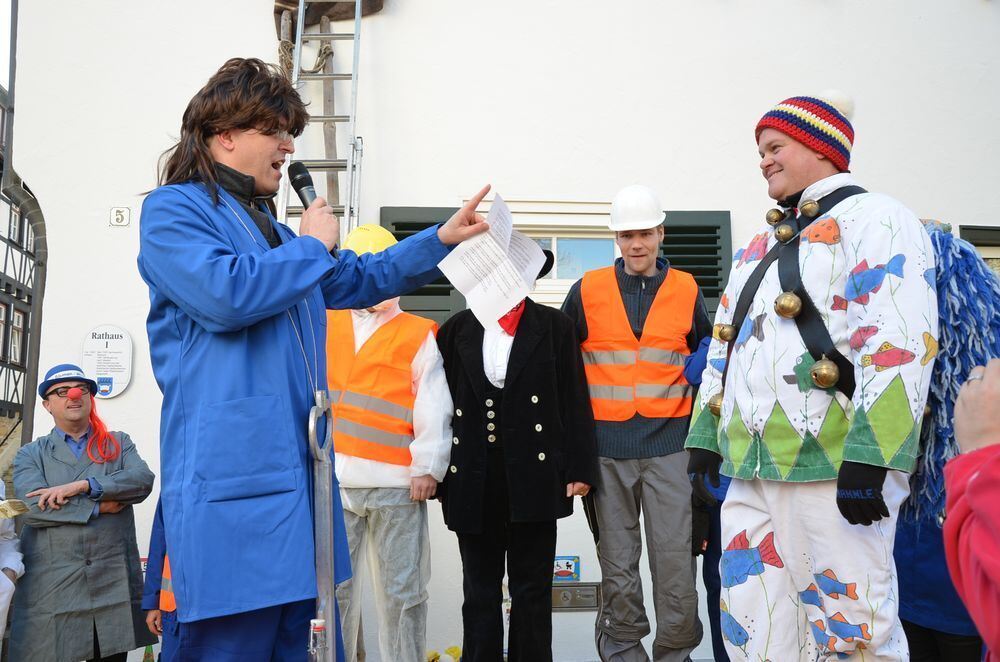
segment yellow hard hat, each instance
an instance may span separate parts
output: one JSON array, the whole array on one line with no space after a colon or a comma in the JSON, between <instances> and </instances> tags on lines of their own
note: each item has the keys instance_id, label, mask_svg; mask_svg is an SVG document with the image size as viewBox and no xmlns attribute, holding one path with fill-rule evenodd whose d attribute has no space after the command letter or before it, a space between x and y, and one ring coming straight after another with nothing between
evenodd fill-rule
<instances>
[{"instance_id":1,"label":"yellow hard hat","mask_svg":"<svg viewBox=\"0 0 1000 662\"><path fill-rule=\"evenodd\" d=\"M349 233L344 244L343 248L354 252L359 255L366 253L378 253L397 243L395 237L384 227L373 224L365 224L358 227Z\"/></svg>"}]
</instances>

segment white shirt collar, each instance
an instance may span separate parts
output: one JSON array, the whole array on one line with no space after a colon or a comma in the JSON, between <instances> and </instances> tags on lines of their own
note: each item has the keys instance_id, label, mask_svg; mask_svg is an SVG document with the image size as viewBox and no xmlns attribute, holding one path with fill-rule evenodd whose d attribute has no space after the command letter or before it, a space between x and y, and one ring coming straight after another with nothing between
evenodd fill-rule
<instances>
[{"instance_id":1,"label":"white shirt collar","mask_svg":"<svg viewBox=\"0 0 1000 662\"><path fill-rule=\"evenodd\" d=\"M821 198L838 189L851 185L857 185L854 177L850 173L842 172L828 177L815 182L806 188L803 192L800 201L811 200L817 201Z\"/></svg>"}]
</instances>

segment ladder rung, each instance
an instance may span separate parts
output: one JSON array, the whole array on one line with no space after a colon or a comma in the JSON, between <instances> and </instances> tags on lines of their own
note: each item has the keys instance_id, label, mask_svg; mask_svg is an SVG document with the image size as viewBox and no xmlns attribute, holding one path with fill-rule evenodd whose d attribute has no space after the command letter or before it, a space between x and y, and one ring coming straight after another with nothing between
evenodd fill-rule
<instances>
[{"instance_id":1,"label":"ladder rung","mask_svg":"<svg viewBox=\"0 0 1000 662\"><path fill-rule=\"evenodd\" d=\"M311 74L301 73L298 80L352 80L352 73L321 73Z\"/></svg>"},{"instance_id":2,"label":"ladder rung","mask_svg":"<svg viewBox=\"0 0 1000 662\"><path fill-rule=\"evenodd\" d=\"M286 216L293 216L298 217L303 214L303 207L299 206L289 206L286 210ZM344 205L336 205L332 207L334 215L342 216L344 213Z\"/></svg>"},{"instance_id":3,"label":"ladder rung","mask_svg":"<svg viewBox=\"0 0 1000 662\"><path fill-rule=\"evenodd\" d=\"M349 41L353 41L354 37L354 33L307 33L302 35L302 41L328 40Z\"/></svg>"},{"instance_id":4,"label":"ladder rung","mask_svg":"<svg viewBox=\"0 0 1000 662\"><path fill-rule=\"evenodd\" d=\"M336 170L346 170L347 166L347 159L317 159L315 160L301 160L301 162L309 170L319 170L323 171Z\"/></svg>"},{"instance_id":5,"label":"ladder rung","mask_svg":"<svg viewBox=\"0 0 1000 662\"><path fill-rule=\"evenodd\" d=\"M316 116L310 116L309 121L312 122L350 122L350 115L318 115Z\"/></svg>"}]
</instances>

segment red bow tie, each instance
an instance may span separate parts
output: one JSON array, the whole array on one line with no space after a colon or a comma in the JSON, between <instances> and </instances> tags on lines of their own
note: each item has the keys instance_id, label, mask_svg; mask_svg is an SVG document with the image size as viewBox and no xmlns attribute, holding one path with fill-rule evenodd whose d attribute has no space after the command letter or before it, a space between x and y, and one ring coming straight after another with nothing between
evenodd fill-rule
<instances>
[{"instance_id":1,"label":"red bow tie","mask_svg":"<svg viewBox=\"0 0 1000 662\"><path fill-rule=\"evenodd\" d=\"M508 335L514 336L520 320L524 311L524 299L497 321Z\"/></svg>"}]
</instances>

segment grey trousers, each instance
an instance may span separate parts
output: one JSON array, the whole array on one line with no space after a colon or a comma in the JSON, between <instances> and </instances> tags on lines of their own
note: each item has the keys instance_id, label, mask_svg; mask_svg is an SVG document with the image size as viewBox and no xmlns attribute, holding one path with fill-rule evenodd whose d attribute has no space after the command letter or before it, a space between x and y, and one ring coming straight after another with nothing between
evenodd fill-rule
<instances>
[{"instance_id":1,"label":"grey trousers","mask_svg":"<svg viewBox=\"0 0 1000 662\"><path fill-rule=\"evenodd\" d=\"M411 502L408 488L341 488L348 543L355 577L337 586L337 599L340 607L346 659L350 662L364 659L364 646L360 640L362 602L357 590L365 558L375 591L380 658L385 661L404 662L424 662L426 655L427 586L430 576L429 549L426 502Z\"/></svg>"},{"instance_id":2,"label":"grey trousers","mask_svg":"<svg viewBox=\"0 0 1000 662\"><path fill-rule=\"evenodd\" d=\"M642 546L639 516L643 515L652 581L656 626L652 658L657 662L679 662L687 659L702 637L695 582L696 560L691 554L691 485L686 471L688 452L679 452L667 456L630 460L600 458L600 488L596 491L595 505L600 534L597 549L602 572L602 599L596 627L596 641L599 654L603 662L645 662L650 659L640 640L650 632L650 625L646 615L639 569Z\"/></svg>"}]
</instances>

